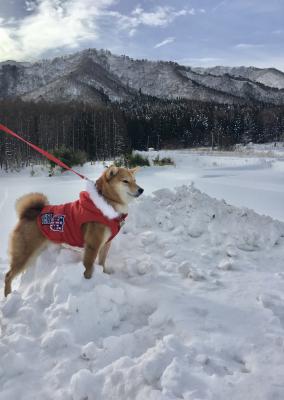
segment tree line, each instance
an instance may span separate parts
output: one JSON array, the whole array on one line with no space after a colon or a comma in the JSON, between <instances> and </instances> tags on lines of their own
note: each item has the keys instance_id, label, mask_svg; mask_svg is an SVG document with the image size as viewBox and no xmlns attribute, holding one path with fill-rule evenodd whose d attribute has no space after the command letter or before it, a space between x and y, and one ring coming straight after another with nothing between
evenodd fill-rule
<instances>
[{"instance_id":1,"label":"tree line","mask_svg":"<svg viewBox=\"0 0 284 400\"><path fill-rule=\"evenodd\" d=\"M81 103L58 104L43 102L35 103L18 100L14 101L5 100L0 102L0 122L30 141L46 150L53 151L62 147L74 151L85 151L89 160L103 160L112 158L129 152L133 149L159 148L181 148L203 146L209 146L221 148L230 148L236 143L244 144L251 142L260 143L284 140L284 106L273 106L265 104L229 105L183 100L185 99L163 100L141 94L131 101L122 103L109 103L105 105L88 105ZM17 168L37 162L44 162L41 156L25 144L0 132L0 168L8 169Z\"/></svg>"},{"instance_id":2,"label":"tree line","mask_svg":"<svg viewBox=\"0 0 284 400\"><path fill-rule=\"evenodd\" d=\"M119 107L123 110L131 147L137 149L142 149L147 147L162 148L172 148L206 146L222 148L229 148L238 143L245 144L249 142L260 143L284 140L284 106L273 106L265 104L258 104L237 105L200 102L181 99L173 100L161 100L154 98L148 97L142 101L140 100L124 103Z\"/></svg>"},{"instance_id":3,"label":"tree line","mask_svg":"<svg viewBox=\"0 0 284 400\"><path fill-rule=\"evenodd\" d=\"M18 101L0 101L0 121L25 139L46 150L52 152L61 148L65 148L74 152L79 151L86 152L88 160L109 159L127 151L126 147L128 142L126 124L122 113L116 105L108 106L90 106L80 103L58 104L42 102L37 103ZM0 132L0 167L7 170L45 161L41 155L22 142L5 134Z\"/></svg>"}]
</instances>

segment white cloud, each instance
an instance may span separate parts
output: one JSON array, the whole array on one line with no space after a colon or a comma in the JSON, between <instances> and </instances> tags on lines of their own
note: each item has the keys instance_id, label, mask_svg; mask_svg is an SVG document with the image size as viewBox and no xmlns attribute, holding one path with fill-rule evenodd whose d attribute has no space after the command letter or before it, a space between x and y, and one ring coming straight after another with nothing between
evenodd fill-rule
<instances>
[{"instance_id":1,"label":"white cloud","mask_svg":"<svg viewBox=\"0 0 284 400\"><path fill-rule=\"evenodd\" d=\"M213 13L214 12L220 8L221 8L227 5L227 0L224 0L222 1L212 8Z\"/></svg>"},{"instance_id":2,"label":"white cloud","mask_svg":"<svg viewBox=\"0 0 284 400\"><path fill-rule=\"evenodd\" d=\"M145 11L141 6L137 6L131 13L130 15L124 15L118 12L107 12L106 16L111 16L117 18L118 29L129 31L129 35L132 36L135 34L139 26L164 27L170 24L179 17L190 15L195 15L196 11L192 8L185 8L177 10L172 7L168 6L159 6L151 11ZM198 10L199 13L204 11Z\"/></svg>"},{"instance_id":3,"label":"white cloud","mask_svg":"<svg viewBox=\"0 0 284 400\"><path fill-rule=\"evenodd\" d=\"M48 50L60 48L75 48L79 46L80 41L87 38L95 40L99 34L95 23L96 19L103 10L114 2L114 0L75 0L41 0L36 3L30 1L26 2L26 6L33 12L19 21L14 21L7 25L0 24L0 60L10 59L23 60L36 58Z\"/></svg>"},{"instance_id":4,"label":"white cloud","mask_svg":"<svg viewBox=\"0 0 284 400\"><path fill-rule=\"evenodd\" d=\"M260 48L264 46L263 44L258 44L244 43L240 43L234 46L237 49L247 49Z\"/></svg>"},{"instance_id":5,"label":"white cloud","mask_svg":"<svg viewBox=\"0 0 284 400\"><path fill-rule=\"evenodd\" d=\"M176 60L179 64L184 65L192 66L203 67L216 66L218 63L219 65L221 64L225 61L224 60L223 58L213 57L193 57L191 58L183 58Z\"/></svg>"},{"instance_id":6,"label":"white cloud","mask_svg":"<svg viewBox=\"0 0 284 400\"><path fill-rule=\"evenodd\" d=\"M175 38L173 37L169 37L167 38L161 42L157 43L154 47L154 48L158 48L166 45L171 43L175 41Z\"/></svg>"},{"instance_id":7,"label":"white cloud","mask_svg":"<svg viewBox=\"0 0 284 400\"><path fill-rule=\"evenodd\" d=\"M174 21L177 17L184 16L189 14L194 15L195 11L194 9L182 9L177 11L171 7L167 6L159 6L153 12L148 12L144 11L141 7L137 7L132 13L135 23L147 25L152 26L164 26Z\"/></svg>"},{"instance_id":8,"label":"white cloud","mask_svg":"<svg viewBox=\"0 0 284 400\"><path fill-rule=\"evenodd\" d=\"M36 10L37 4L34 0L26 0L25 3L27 12L28 11L32 11Z\"/></svg>"}]
</instances>

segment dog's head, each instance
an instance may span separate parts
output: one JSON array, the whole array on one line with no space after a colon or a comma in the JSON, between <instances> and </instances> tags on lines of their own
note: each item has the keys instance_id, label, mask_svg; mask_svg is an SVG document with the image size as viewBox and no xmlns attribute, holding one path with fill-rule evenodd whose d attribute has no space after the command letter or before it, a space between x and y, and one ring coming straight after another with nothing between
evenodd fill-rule
<instances>
[{"instance_id":1,"label":"dog's head","mask_svg":"<svg viewBox=\"0 0 284 400\"><path fill-rule=\"evenodd\" d=\"M126 205L132 200L140 196L144 191L141 187L137 185L135 177L136 172L140 169L138 167L131 169L129 169L112 165L106 169L101 177L97 180L96 184L97 188L106 198L118 203Z\"/></svg>"}]
</instances>

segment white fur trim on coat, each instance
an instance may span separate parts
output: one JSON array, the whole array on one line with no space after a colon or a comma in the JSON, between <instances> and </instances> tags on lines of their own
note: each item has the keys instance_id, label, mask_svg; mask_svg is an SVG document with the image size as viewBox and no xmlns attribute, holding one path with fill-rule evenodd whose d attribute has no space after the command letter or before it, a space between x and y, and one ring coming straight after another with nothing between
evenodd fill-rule
<instances>
[{"instance_id":1,"label":"white fur trim on coat","mask_svg":"<svg viewBox=\"0 0 284 400\"><path fill-rule=\"evenodd\" d=\"M94 182L87 180L86 190L89 194L92 201L95 205L107 218L112 219L119 217L120 214L108 203L107 202L98 192Z\"/></svg>"}]
</instances>

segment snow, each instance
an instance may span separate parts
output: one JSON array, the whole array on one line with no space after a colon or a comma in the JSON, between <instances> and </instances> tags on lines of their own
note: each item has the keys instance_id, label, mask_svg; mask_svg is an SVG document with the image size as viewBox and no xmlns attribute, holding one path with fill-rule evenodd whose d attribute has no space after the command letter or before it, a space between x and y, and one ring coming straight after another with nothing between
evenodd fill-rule
<instances>
[{"instance_id":1,"label":"snow","mask_svg":"<svg viewBox=\"0 0 284 400\"><path fill-rule=\"evenodd\" d=\"M270 193L266 214L283 217L280 209L274 210L276 199L282 198L283 162L280 156L268 158L254 154L216 155L185 151L165 152L175 158L176 166L143 168L136 179L147 193L131 205L127 222L113 242L107 264L108 275L98 265L91 280L84 279L80 250L50 245L14 285L14 290L7 299L0 297L0 400L28 400L32 399L57 400L129 400L171 400L175 399L196 400L284 399L284 272L283 267L284 245L284 223L246 208L251 198L246 194L249 187L254 194L255 210L264 204L255 200ZM0 275L7 270L7 233L15 222L14 199L27 191L43 190L53 202L72 201L85 184L69 173L49 179L39 167L32 178L27 171L1 177L1 222L5 230L1 228ZM88 165L78 169L93 178L103 170L103 164ZM226 201L230 195L240 208L220 200L225 195ZM218 192L218 199L211 197L199 189ZM236 197L241 188L247 188Z\"/></svg>"},{"instance_id":2,"label":"snow","mask_svg":"<svg viewBox=\"0 0 284 400\"><path fill-rule=\"evenodd\" d=\"M241 207L245 206L253 209L259 213L284 221L284 174L284 150L283 143L274 149L274 145L261 145L249 146L237 152L211 152L207 150L188 151L160 151L160 157L170 157L175 160L176 168L170 167L159 168L143 171L140 177L141 186L146 188L146 192L165 187L172 188L184 184L189 185L192 181L201 190L208 194L221 200L225 199L228 203ZM143 153L153 159L157 156L157 152Z\"/></svg>"}]
</instances>

